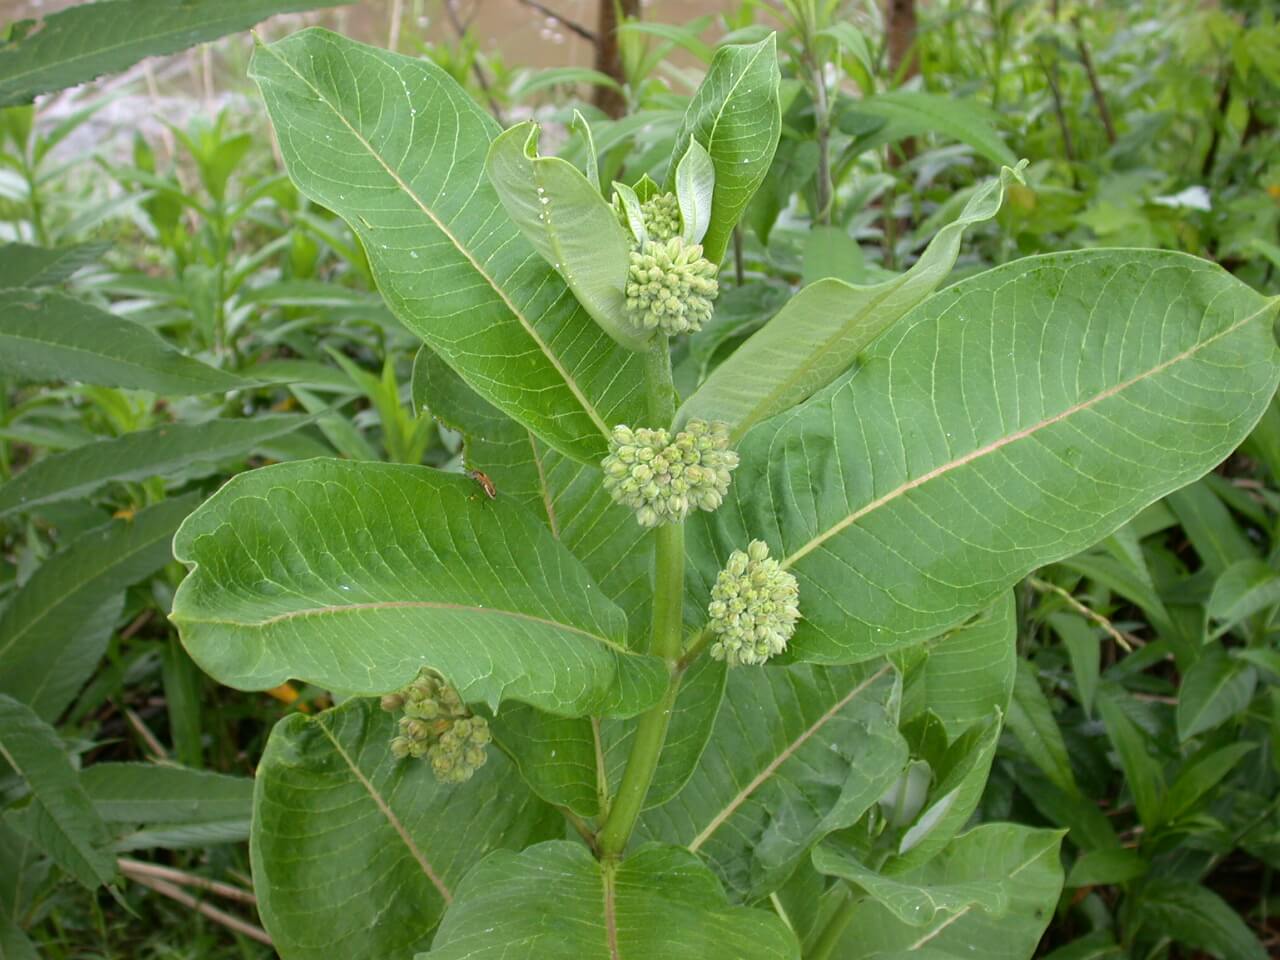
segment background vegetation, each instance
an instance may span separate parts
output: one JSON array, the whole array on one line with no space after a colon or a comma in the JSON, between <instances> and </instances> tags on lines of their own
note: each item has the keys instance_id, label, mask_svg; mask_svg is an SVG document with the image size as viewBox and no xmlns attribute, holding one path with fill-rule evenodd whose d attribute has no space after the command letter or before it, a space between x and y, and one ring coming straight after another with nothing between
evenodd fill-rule
<instances>
[{"instance_id":1,"label":"background vegetation","mask_svg":"<svg viewBox=\"0 0 1280 960\"><path fill-rule=\"evenodd\" d=\"M392 319L374 289L363 249L341 220L303 199L283 175L262 107L244 74L252 40L244 33L22 106L11 98L9 48L35 29L0 7L1 36L0 139L0 292L0 690L29 702L83 769L83 794L111 836L125 883L117 894L86 892L66 862L50 863L24 839L34 814L11 771L0 777L0 931L23 930L47 958L271 957L254 917L246 848L252 773L269 729L280 717L326 704L325 691L288 686L257 696L219 688L187 658L165 616L181 574L168 549L174 529L197 501L246 466L321 455L463 468L457 435L414 398L415 339ZM769 175L735 239L716 316L678 358L677 380L691 386L772 315L792 287L827 275L865 284L906 268L984 179L1022 156L1032 161L995 221L971 227L954 280L1017 256L1095 245L1165 247L1212 259L1267 295L1280 292L1280 5L1264 0L884 0L703 3L695 20L667 7L497 0L467 4L417 0L307 15L440 63L505 122L530 116L565 130L576 107L591 118L604 178L660 164L714 45L778 31L784 74L784 137ZM1274 404L1248 442L1213 474L1156 504L1093 550L1039 571L1020 587L1017 686L979 818L1064 827L1068 882L1041 954L1075 958L1264 957L1280 946L1271 876L1280 862L1280 415ZM498 7L525 46L495 47L482 26ZM31 365L17 346L24 337L61 351L58 364ZM796 914L809 894L799 881L775 905ZM273 38L298 25L295 17L259 28ZM42 323L21 322L38 305Z\"/></svg>"}]
</instances>

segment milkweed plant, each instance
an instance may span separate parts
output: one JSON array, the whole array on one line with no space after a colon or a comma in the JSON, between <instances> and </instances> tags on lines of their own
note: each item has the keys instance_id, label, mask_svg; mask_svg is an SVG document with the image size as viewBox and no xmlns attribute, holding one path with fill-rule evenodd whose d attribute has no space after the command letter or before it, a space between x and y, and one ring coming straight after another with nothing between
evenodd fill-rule
<instances>
[{"instance_id":1,"label":"milkweed plant","mask_svg":"<svg viewBox=\"0 0 1280 960\"><path fill-rule=\"evenodd\" d=\"M977 187L909 269L869 286L815 278L683 394L673 387L672 354L714 329L733 232L770 169L782 126L775 40L721 47L673 133L670 160L650 171L597 147L586 119L575 115L561 156L543 155L536 121L501 130L440 67L311 29L257 50L252 64L290 175L301 192L350 223L391 312L425 342L414 368L414 397L463 438L466 472L325 458L269 466L236 476L186 519L174 547L189 570L171 612L191 657L218 681L252 691L296 679L333 691L339 706L277 725L257 771L251 850L261 915L282 958L695 958L1030 957L1059 900L1061 832L975 819L1015 680L1015 584L1032 570L1096 543L1161 496L1207 473L1247 435L1277 388L1276 305L1205 260L1151 249L1093 249L1024 258L945 285L967 227L993 219L1022 164Z\"/></svg>"}]
</instances>

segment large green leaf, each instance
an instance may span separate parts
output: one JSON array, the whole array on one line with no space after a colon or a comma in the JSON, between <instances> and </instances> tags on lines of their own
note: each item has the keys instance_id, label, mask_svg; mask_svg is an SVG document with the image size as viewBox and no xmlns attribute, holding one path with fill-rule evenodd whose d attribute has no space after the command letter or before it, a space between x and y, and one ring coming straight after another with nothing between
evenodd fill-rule
<instances>
[{"instance_id":1,"label":"large green leaf","mask_svg":"<svg viewBox=\"0 0 1280 960\"><path fill-rule=\"evenodd\" d=\"M1099 250L1023 259L963 281L929 298L869 349L858 368L794 411L758 425L738 447L742 461L722 509L690 518L687 538L705 590L729 551L763 537L799 581L801 619L787 654L795 659L832 663L866 659L931 636L981 610L1028 571L1073 554L1114 530L1154 500L1203 474L1233 450L1267 406L1280 378L1270 320L1280 302L1261 297L1213 264L1174 252Z\"/></svg>"},{"instance_id":2,"label":"large green leaf","mask_svg":"<svg viewBox=\"0 0 1280 960\"><path fill-rule=\"evenodd\" d=\"M228 391L251 385L248 381L181 354L147 328L98 309L57 291L0 290L0 372L31 380L70 380L105 386L148 390L168 396Z\"/></svg>"},{"instance_id":3,"label":"large green leaf","mask_svg":"<svg viewBox=\"0 0 1280 960\"><path fill-rule=\"evenodd\" d=\"M395 731L394 719L371 700L354 700L314 717L294 714L279 723L272 733L257 773L251 853L261 916L282 959L308 960L325 953L348 960L394 960L424 949L446 906L464 894L459 884L471 866L494 849L515 849L562 833L563 820L528 792L505 757L493 748L485 765L465 785L441 785L423 760L395 761L387 746Z\"/></svg>"},{"instance_id":4,"label":"large green leaf","mask_svg":"<svg viewBox=\"0 0 1280 960\"><path fill-rule=\"evenodd\" d=\"M934 960L1029 960L1054 912L1064 879L1058 855L1062 832L999 823L982 825L958 837L932 861L914 872L887 880L861 867L849 858L823 848L815 852L815 864L822 870L855 882L868 894L857 906L835 955L844 960L891 960L924 957Z\"/></svg>"},{"instance_id":5,"label":"large green leaf","mask_svg":"<svg viewBox=\"0 0 1280 960\"><path fill-rule=\"evenodd\" d=\"M813 845L833 830L852 825L894 783L907 761L907 748L896 728L900 684L889 666L872 664L825 670L808 667L730 670L726 693L710 740L688 784L671 802L643 814L637 836L684 844L707 859L736 899L752 900L771 892L785 879Z\"/></svg>"},{"instance_id":6,"label":"large green leaf","mask_svg":"<svg viewBox=\"0 0 1280 960\"><path fill-rule=\"evenodd\" d=\"M556 270L585 309L610 336L631 350L643 350L652 336L634 327L625 319L625 285L629 263L630 241L616 214L597 189L575 166L557 156L538 157L539 128L534 121L526 121L507 130L495 139L486 158L486 172L509 216L544 260Z\"/></svg>"},{"instance_id":7,"label":"large green leaf","mask_svg":"<svg viewBox=\"0 0 1280 960\"><path fill-rule=\"evenodd\" d=\"M715 181L710 224L702 241L705 257L717 264L723 258L734 228L769 169L782 130L779 96L780 74L777 61L776 36L772 35L755 44L722 46L717 52L705 77L691 101L677 134L668 173L668 190L674 189L676 172L691 139L696 139L706 150L715 166Z\"/></svg>"},{"instance_id":8,"label":"large green leaf","mask_svg":"<svg viewBox=\"0 0 1280 960\"><path fill-rule=\"evenodd\" d=\"M44 562L14 596L0 615L0 692L19 698L45 720L54 720L94 670L104 652L120 608L120 596L126 588L163 567L171 559L170 542L176 529L195 504L195 497L169 499L141 511L130 519L117 519L84 534Z\"/></svg>"},{"instance_id":9,"label":"large green leaf","mask_svg":"<svg viewBox=\"0 0 1280 960\"><path fill-rule=\"evenodd\" d=\"M97 260L109 246L101 243L72 245L58 248L47 248L17 243L0 244L0 288L28 287L35 288L55 285L64 281L81 268Z\"/></svg>"},{"instance_id":10,"label":"large green leaf","mask_svg":"<svg viewBox=\"0 0 1280 960\"><path fill-rule=\"evenodd\" d=\"M798 944L782 922L771 912L728 906L716 878L686 850L649 844L617 865L601 865L582 844L554 840L517 852L497 852L484 859L464 880L440 928L431 952L419 955L418 960L505 960L514 956L558 960L799 960Z\"/></svg>"},{"instance_id":11,"label":"large green leaf","mask_svg":"<svg viewBox=\"0 0 1280 960\"><path fill-rule=\"evenodd\" d=\"M739 437L759 421L795 406L852 366L861 351L935 291L953 268L965 228L996 216L1007 186L1020 172L1006 167L999 176L975 191L958 218L940 230L911 269L898 276L875 285L859 286L831 276L806 286L710 375L706 382L687 399L677 414L678 424L693 418L725 420Z\"/></svg>"},{"instance_id":12,"label":"large green leaf","mask_svg":"<svg viewBox=\"0 0 1280 960\"><path fill-rule=\"evenodd\" d=\"M134 763L98 763L81 771L80 782L99 816L115 830L114 848L120 850L166 847L204 846L217 842L241 841L248 838L254 786L252 779L175 766Z\"/></svg>"},{"instance_id":13,"label":"large green leaf","mask_svg":"<svg viewBox=\"0 0 1280 960\"><path fill-rule=\"evenodd\" d=\"M469 478L414 466L317 460L276 465L236 476L185 522L174 541L175 556L193 569L175 596L172 616L192 657L219 681L242 688L263 690L293 677L353 693L376 694L404 685L425 665L440 671L468 701L484 701L495 709L504 698L516 699L561 715L634 714L655 701L666 686L666 668L655 658L629 653L625 646L626 619L577 562L531 514L500 496L493 501Z\"/></svg>"},{"instance_id":14,"label":"large green leaf","mask_svg":"<svg viewBox=\"0 0 1280 960\"><path fill-rule=\"evenodd\" d=\"M244 419L222 419L199 423L176 423L87 444L43 458L0 487L0 517L51 502L83 497L109 482L140 480L192 467L206 467L249 452L308 423L312 418L301 415L270 415Z\"/></svg>"},{"instance_id":15,"label":"large green leaf","mask_svg":"<svg viewBox=\"0 0 1280 960\"><path fill-rule=\"evenodd\" d=\"M505 213L484 171L485 156L499 131L495 123L446 72L428 62L377 50L315 28L257 50L251 70L263 93L289 173L304 194L343 216L363 242L379 287L396 317L421 337L486 398L569 456L594 463L607 453L606 435L614 424L642 418L642 361L609 338L578 304L559 275L536 252Z\"/></svg>"},{"instance_id":16,"label":"large green leaf","mask_svg":"<svg viewBox=\"0 0 1280 960\"><path fill-rule=\"evenodd\" d=\"M31 790L29 815L25 820L31 839L61 867L90 889L115 879L115 861L107 847L109 840L107 829L78 783L76 773L57 733L23 704L4 694L0 694L0 755Z\"/></svg>"},{"instance_id":17,"label":"large green leaf","mask_svg":"<svg viewBox=\"0 0 1280 960\"><path fill-rule=\"evenodd\" d=\"M336 5L335 0L124 0L100 0L96 3L82 3L40 20L24 38L7 47L0 47L0 107L26 102L38 94L74 86L106 73L118 72L147 57L173 53L208 40L246 29L274 14Z\"/></svg>"}]
</instances>

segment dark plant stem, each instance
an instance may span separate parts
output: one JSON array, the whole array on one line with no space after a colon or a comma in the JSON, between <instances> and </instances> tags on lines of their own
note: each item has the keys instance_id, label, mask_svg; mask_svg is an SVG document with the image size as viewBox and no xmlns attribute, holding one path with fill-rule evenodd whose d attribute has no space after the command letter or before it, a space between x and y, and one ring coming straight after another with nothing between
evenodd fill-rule
<instances>
[{"instance_id":1,"label":"dark plant stem","mask_svg":"<svg viewBox=\"0 0 1280 960\"><path fill-rule=\"evenodd\" d=\"M640 15L640 0L600 0L595 41L595 69L616 81L618 87L597 86L593 95L593 103L609 116L616 119L624 115L627 109L627 101L622 89L627 81L618 40L618 27L624 19L638 19Z\"/></svg>"},{"instance_id":2,"label":"dark plant stem","mask_svg":"<svg viewBox=\"0 0 1280 960\"><path fill-rule=\"evenodd\" d=\"M1076 34L1077 50L1089 81L1093 94L1095 103L1107 137L1109 144L1114 145L1118 139L1111 113L1078 18L1074 22Z\"/></svg>"},{"instance_id":3,"label":"dark plant stem","mask_svg":"<svg viewBox=\"0 0 1280 960\"><path fill-rule=\"evenodd\" d=\"M1036 58L1046 78L1053 102L1055 115L1062 134L1064 155L1070 169L1073 185L1077 190L1080 186L1076 166L1076 156L1074 142L1065 112L1057 76L1057 64L1049 65L1041 58Z\"/></svg>"},{"instance_id":4,"label":"dark plant stem","mask_svg":"<svg viewBox=\"0 0 1280 960\"><path fill-rule=\"evenodd\" d=\"M593 45L597 42L597 34L576 21L561 14L536 0L518 0L523 4L542 14Z\"/></svg>"},{"instance_id":5,"label":"dark plant stem","mask_svg":"<svg viewBox=\"0 0 1280 960\"><path fill-rule=\"evenodd\" d=\"M499 123L505 126L506 122L503 111L495 96L486 71L478 58L472 60L472 72L487 101L491 113ZM460 40L464 38L468 28L468 24L463 22L456 9L456 0L445 0L443 5L452 27Z\"/></svg>"},{"instance_id":6,"label":"dark plant stem","mask_svg":"<svg viewBox=\"0 0 1280 960\"><path fill-rule=\"evenodd\" d=\"M1230 103L1231 82L1229 69L1224 71L1223 77L1220 83L1215 112L1212 122L1212 130L1210 142L1201 167L1201 177L1208 178L1211 174L1215 164L1222 137L1223 121Z\"/></svg>"}]
</instances>

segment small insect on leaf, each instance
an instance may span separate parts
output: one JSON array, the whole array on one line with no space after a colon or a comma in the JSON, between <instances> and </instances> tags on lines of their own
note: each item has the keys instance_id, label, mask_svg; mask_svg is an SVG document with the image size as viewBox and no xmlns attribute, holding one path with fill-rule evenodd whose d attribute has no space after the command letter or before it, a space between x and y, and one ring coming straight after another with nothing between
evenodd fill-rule
<instances>
[{"instance_id":1,"label":"small insect on leaf","mask_svg":"<svg viewBox=\"0 0 1280 960\"><path fill-rule=\"evenodd\" d=\"M496 499L497 494L497 490L491 478L484 473L478 470L471 470L468 475L482 488L489 499Z\"/></svg>"}]
</instances>

